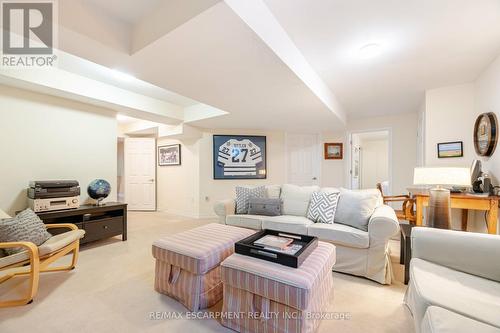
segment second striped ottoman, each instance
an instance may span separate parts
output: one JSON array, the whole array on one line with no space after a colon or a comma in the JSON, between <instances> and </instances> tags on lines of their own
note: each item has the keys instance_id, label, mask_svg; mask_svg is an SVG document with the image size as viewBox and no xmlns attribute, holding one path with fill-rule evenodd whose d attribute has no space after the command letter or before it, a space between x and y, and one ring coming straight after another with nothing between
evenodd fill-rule
<instances>
[{"instance_id":1,"label":"second striped ottoman","mask_svg":"<svg viewBox=\"0 0 500 333\"><path fill-rule=\"evenodd\" d=\"M156 260L155 279L155 290L179 301L189 309L195 311L212 306L222 299L222 287L220 269L220 263L234 252L234 243L255 233L255 231L216 223L212 223L154 241L152 249L153 256Z\"/></svg>"},{"instance_id":2,"label":"second striped ottoman","mask_svg":"<svg viewBox=\"0 0 500 333\"><path fill-rule=\"evenodd\" d=\"M227 316L222 316L222 324L227 327L239 332L294 332L298 333L315 332L321 320L321 312L325 310L332 297L333 282L332 269L335 262L335 246L329 243L319 242L317 247L307 258L299 268L293 268L247 256L234 254L222 262L221 269L224 293L222 314L227 313Z\"/></svg>"}]
</instances>

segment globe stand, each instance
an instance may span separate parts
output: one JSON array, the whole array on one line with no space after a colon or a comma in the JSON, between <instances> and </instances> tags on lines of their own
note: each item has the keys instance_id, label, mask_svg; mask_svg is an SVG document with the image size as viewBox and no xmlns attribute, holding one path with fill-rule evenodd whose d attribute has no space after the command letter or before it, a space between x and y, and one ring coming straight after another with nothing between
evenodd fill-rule
<instances>
[{"instance_id":1,"label":"globe stand","mask_svg":"<svg viewBox=\"0 0 500 333\"><path fill-rule=\"evenodd\" d=\"M104 198L100 198L98 199L97 200L95 206L104 206L105 204L103 202Z\"/></svg>"}]
</instances>

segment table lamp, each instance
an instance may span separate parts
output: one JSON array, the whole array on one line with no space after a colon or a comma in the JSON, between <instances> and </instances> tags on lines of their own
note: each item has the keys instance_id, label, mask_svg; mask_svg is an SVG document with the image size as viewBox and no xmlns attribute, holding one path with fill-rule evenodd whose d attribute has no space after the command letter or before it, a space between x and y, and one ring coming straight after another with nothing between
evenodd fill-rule
<instances>
[{"instance_id":1,"label":"table lamp","mask_svg":"<svg viewBox=\"0 0 500 333\"><path fill-rule=\"evenodd\" d=\"M430 185L434 186L429 191L429 203L427 217L427 226L436 228L449 229L451 224L451 213L450 190L442 186L471 186L471 176L469 168L447 167L419 167L414 169L414 185Z\"/></svg>"},{"instance_id":2,"label":"table lamp","mask_svg":"<svg viewBox=\"0 0 500 333\"><path fill-rule=\"evenodd\" d=\"M0 219L5 219L10 218L10 216L6 214L3 210L0 209Z\"/></svg>"}]
</instances>

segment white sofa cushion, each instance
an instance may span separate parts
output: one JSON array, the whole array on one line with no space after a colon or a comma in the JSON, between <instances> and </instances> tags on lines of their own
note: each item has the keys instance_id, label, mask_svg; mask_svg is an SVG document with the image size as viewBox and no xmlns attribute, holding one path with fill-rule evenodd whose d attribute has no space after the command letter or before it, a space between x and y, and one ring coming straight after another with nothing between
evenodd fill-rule
<instances>
[{"instance_id":1,"label":"white sofa cushion","mask_svg":"<svg viewBox=\"0 0 500 333\"><path fill-rule=\"evenodd\" d=\"M226 224L229 225L233 226L253 229L258 230L262 229L262 218L265 216L255 215L251 215L239 214L237 215L227 215L226 218Z\"/></svg>"},{"instance_id":2,"label":"white sofa cushion","mask_svg":"<svg viewBox=\"0 0 500 333\"><path fill-rule=\"evenodd\" d=\"M299 234L303 235L307 235L307 228L314 223L310 220L305 217L300 216L286 215L280 215L282 216L267 217L263 217L262 224L262 229L269 229Z\"/></svg>"},{"instance_id":3,"label":"white sofa cushion","mask_svg":"<svg viewBox=\"0 0 500 333\"><path fill-rule=\"evenodd\" d=\"M411 262L410 277L410 286L408 292L408 303L412 311L416 321L421 321L428 307L432 305L438 306L457 313L493 326L500 327L500 283L490 280L458 271L417 258L412 258Z\"/></svg>"},{"instance_id":4,"label":"white sofa cushion","mask_svg":"<svg viewBox=\"0 0 500 333\"><path fill-rule=\"evenodd\" d=\"M439 307L431 306L426 311L422 324L421 331L423 333L467 333L471 332L478 333L500 333L500 329L475 320L466 317Z\"/></svg>"},{"instance_id":5,"label":"white sofa cushion","mask_svg":"<svg viewBox=\"0 0 500 333\"><path fill-rule=\"evenodd\" d=\"M365 249L369 247L369 233L346 225L336 224L314 223L308 227L308 235L317 237L322 240L329 241L339 245Z\"/></svg>"},{"instance_id":6,"label":"white sofa cushion","mask_svg":"<svg viewBox=\"0 0 500 333\"><path fill-rule=\"evenodd\" d=\"M335 223L345 224L364 231L368 231L368 222L374 211L380 204L381 193L377 190L350 190L341 188L340 192L340 196L334 218Z\"/></svg>"},{"instance_id":7,"label":"white sofa cushion","mask_svg":"<svg viewBox=\"0 0 500 333\"><path fill-rule=\"evenodd\" d=\"M300 186L289 184L284 184L281 189L281 198L283 201L283 207L282 211L284 215L290 215L306 217L307 213L311 196L313 192L319 191L319 186Z\"/></svg>"}]
</instances>

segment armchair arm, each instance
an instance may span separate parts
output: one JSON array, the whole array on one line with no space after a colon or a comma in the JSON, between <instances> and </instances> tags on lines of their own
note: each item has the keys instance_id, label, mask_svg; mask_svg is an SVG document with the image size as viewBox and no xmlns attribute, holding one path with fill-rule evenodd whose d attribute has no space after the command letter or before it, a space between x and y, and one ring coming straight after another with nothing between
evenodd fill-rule
<instances>
[{"instance_id":1,"label":"armchair arm","mask_svg":"<svg viewBox=\"0 0 500 333\"><path fill-rule=\"evenodd\" d=\"M0 244L0 249L9 248L13 248L22 247L26 248L29 255L31 265L35 268L36 267L38 267L39 259L39 253L38 248L34 243L30 242L3 242L1 243Z\"/></svg>"},{"instance_id":2,"label":"armchair arm","mask_svg":"<svg viewBox=\"0 0 500 333\"><path fill-rule=\"evenodd\" d=\"M373 239L383 240L388 239L394 235L399 231L399 222L393 209L389 206L385 205L380 205L382 206L377 207L374 212L370 218L368 225L368 230L370 238Z\"/></svg>"},{"instance_id":3,"label":"armchair arm","mask_svg":"<svg viewBox=\"0 0 500 333\"><path fill-rule=\"evenodd\" d=\"M78 230L78 228L75 224L67 223L61 223L59 224L47 224L45 225L46 229L63 228L67 228L73 230Z\"/></svg>"},{"instance_id":4,"label":"armchair arm","mask_svg":"<svg viewBox=\"0 0 500 333\"><path fill-rule=\"evenodd\" d=\"M414 227L411 234L412 244L412 257L425 260L463 272L493 280L500 281L500 265L498 265L498 255L500 252L500 236L494 235L476 233L429 228L419 227Z\"/></svg>"},{"instance_id":5,"label":"armchair arm","mask_svg":"<svg viewBox=\"0 0 500 333\"><path fill-rule=\"evenodd\" d=\"M236 204L234 199L227 199L225 200L217 201L214 206L214 210L217 215L221 217L224 217L235 213L235 210Z\"/></svg>"}]
</instances>

